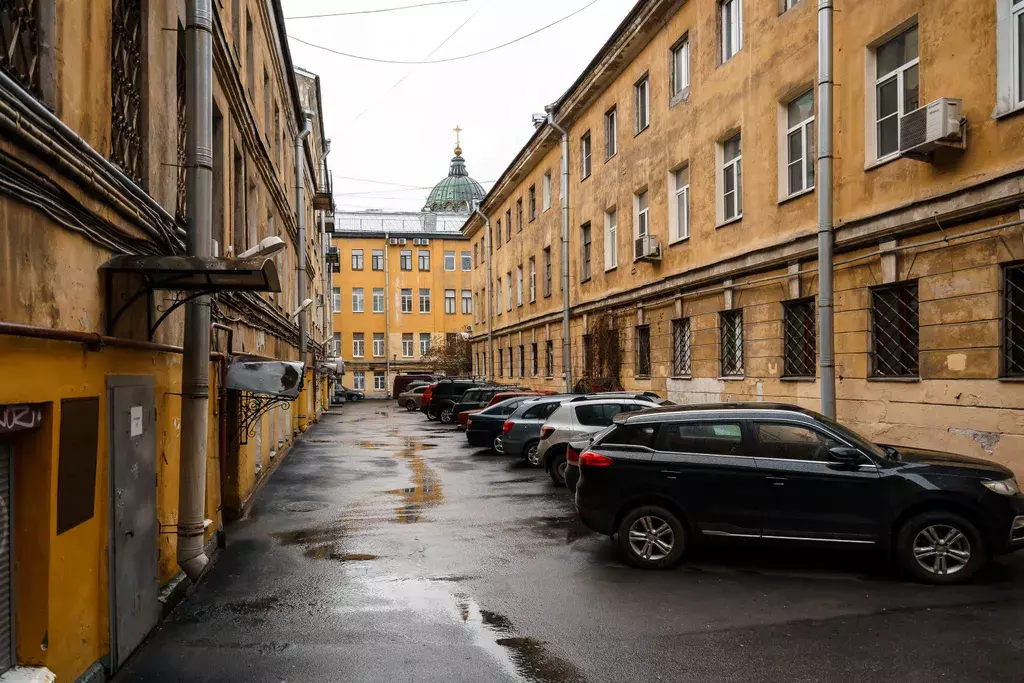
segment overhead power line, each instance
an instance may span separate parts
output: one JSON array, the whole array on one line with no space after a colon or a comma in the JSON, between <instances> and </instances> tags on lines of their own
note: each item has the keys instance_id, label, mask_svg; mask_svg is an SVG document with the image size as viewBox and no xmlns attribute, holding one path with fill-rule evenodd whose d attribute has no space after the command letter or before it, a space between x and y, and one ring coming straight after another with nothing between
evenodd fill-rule
<instances>
[{"instance_id":1,"label":"overhead power line","mask_svg":"<svg viewBox=\"0 0 1024 683\"><path fill-rule=\"evenodd\" d=\"M302 44L338 55L357 60L388 64L435 64L453 62L478 56L498 50L524 40L567 20L597 3L600 0L591 0L588 4L557 20L528 33L506 42L480 51L454 57L431 60L416 61L412 60L391 60L352 54L315 44L291 35L290 39Z\"/></svg>"},{"instance_id":2,"label":"overhead power line","mask_svg":"<svg viewBox=\"0 0 1024 683\"><path fill-rule=\"evenodd\" d=\"M469 0L439 0L439 1L410 5L377 9L328 13L285 17L286 20L291 20L332 17L370 14L390 12L430 6L451 4L467 2Z\"/></svg>"}]
</instances>

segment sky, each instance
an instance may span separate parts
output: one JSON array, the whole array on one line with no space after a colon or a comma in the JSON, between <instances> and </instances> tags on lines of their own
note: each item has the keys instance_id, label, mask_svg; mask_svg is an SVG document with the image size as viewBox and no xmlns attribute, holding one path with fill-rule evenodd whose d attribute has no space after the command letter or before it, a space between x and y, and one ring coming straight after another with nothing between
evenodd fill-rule
<instances>
[{"instance_id":1,"label":"sky","mask_svg":"<svg viewBox=\"0 0 1024 683\"><path fill-rule=\"evenodd\" d=\"M334 199L339 210L421 210L430 187L446 176L455 144L455 126L462 127L461 143L469 174L488 190L534 131L530 116L558 98L570 86L633 6L634 0L449 0L448 3L390 12L304 19L289 18L286 22L294 65L320 75L326 134L333 141L328 163L334 177ZM440 0L282 0L285 17L399 7ZM480 56L438 64L384 64L353 59L302 44L296 38L331 49L367 57L417 62L441 59L482 51L532 32L586 6L582 11L561 23L507 47Z\"/></svg>"}]
</instances>

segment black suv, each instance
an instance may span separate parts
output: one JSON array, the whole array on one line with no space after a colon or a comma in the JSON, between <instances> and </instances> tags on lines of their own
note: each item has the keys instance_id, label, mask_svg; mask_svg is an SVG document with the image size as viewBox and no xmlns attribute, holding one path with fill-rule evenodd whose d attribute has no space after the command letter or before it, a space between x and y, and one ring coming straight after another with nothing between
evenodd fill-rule
<instances>
[{"instance_id":1,"label":"black suv","mask_svg":"<svg viewBox=\"0 0 1024 683\"><path fill-rule=\"evenodd\" d=\"M967 580L993 555L1024 548L1024 499L1010 470L987 460L914 448L876 445L836 422L814 412L793 406L766 404L719 404L656 409L626 414L600 434L579 455L580 474L575 500L582 521L594 530L617 538L620 549L633 564L647 568L668 567L679 560L692 540L705 536L796 542L862 544L885 548L917 579L935 583L955 583Z\"/></svg>"},{"instance_id":2,"label":"black suv","mask_svg":"<svg viewBox=\"0 0 1024 683\"><path fill-rule=\"evenodd\" d=\"M478 380L464 379L443 379L431 385L424 392L421 402L420 410L431 420L437 419L443 407L451 412L455 403L471 388L485 386L484 382ZM448 422L453 420L455 416L449 416Z\"/></svg>"}]
</instances>

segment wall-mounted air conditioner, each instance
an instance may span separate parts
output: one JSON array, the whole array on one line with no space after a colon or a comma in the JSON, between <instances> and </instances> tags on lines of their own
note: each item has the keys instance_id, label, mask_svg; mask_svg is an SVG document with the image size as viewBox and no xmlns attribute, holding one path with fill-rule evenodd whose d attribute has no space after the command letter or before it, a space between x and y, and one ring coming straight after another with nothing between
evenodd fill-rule
<instances>
[{"instance_id":1,"label":"wall-mounted air conditioner","mask_svg":"<svg viewBox=\"0 0 1024 683\"><path fill-rule=\"evenodd\" d=\"M634 261L661 261L661 249L660 244L656 238L650 235L645 235L635 239L634 244Z\"/></svg>"},{"instance_id":2,"label":"wall-mounted air conditioner","mask_svg":"<svg viewBox=\"0 0 1024 683\"><path fill-rule=\"evenodd\" d=\"M959 149L965 149L965 137L966 121L962 114L961 99L941 98L904 115L900 119L900 154L908 158L928 161L935 150L940 147Z\"/></svg>"},{"instance_id":3,"label":"wall-mounted air conditioner","mask_svg":"<svg viewBox=\"0 0 1024 683\"><path fill-rule=\"evenodd\" d=\"M405 238L398 238L399 245L404 246L407 244L407 239Z\"/></svg>"},{"instance_id":4,"label":"wall-mounted air conditioner","mask_svg":"<svg viewBox=\"0 0 1024 683\"><path fill-rule=\"evenodd\" d=\"M397 246L398 244L398 239L396 238L390 238L388 243L392 246Z\"/></svg>"}]
</instances>

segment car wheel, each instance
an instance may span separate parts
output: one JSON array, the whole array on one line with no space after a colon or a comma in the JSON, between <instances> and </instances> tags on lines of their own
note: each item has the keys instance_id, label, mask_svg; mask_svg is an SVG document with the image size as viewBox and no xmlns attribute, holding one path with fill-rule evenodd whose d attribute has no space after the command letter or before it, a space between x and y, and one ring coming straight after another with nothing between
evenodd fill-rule
<instances>
[{"instance_id":1,"label":"car wheel","mask_svg":"<svg viewBox=\"0 0 1024 683\"><path fill-rule=\"evenodd\" d=\"M524 459L533 467L539 467L538 446L540 445L536 442L530 442L524 447L523 454Z\"/></svg>"},{"instance_id":2,"label":"car wheel","mask_svg":"<svg viewBox=\"0 0 1024 683\"><path fill-rule=\"evenodd\" d=\"M684 525L675 514L660 506L642 506L633 510L622 519L618 531L618 542L621 551L629 562L638 567L648 569L658 569L667 568L679 561L687 547L687 531Z\"/></svg>"},{"instance_id":3,"label":"car wheel","mask_svg":"<svg viewBox=\"0 0 1024 683\"><path fill-rule=\"evenodd\" d=\"M967 581L987 562L988 557L984 542L978 529L967 519L954 513L937 511L918 514L904 523L896 537L896 554L903 568L918 580L936 584L952 584Z\"/></svg>"},{"instance_id":4,"label":"car wheel","mask_svg":"<svg viewBox=\"0 0 1024 683\"><path fill-rule=\"evenodd\" d=\"M446 407L440 411L439 418L441 423L447 425L453 423L453 407Z\"/></svg>"},{"instance_id":5,"label":"car wheel","mask_svg":"<svg viewBox=\"0 0 1024 683\"><path fill-rule=\"evenodd\" d=\"M492 445L491 447L493 451L500 454L504 451L501 442L501 436L496 436L492 441Z\"/></svg>"},{"instance_id":6,"label":"car wheel","mask_svg":"<svg viewBox=\"0 0 1024 683\"><path fill-rule=\"evenodd\" d=\"M566 486L565 477L565 473L567 466L567 462L566 453L563 451L556 454L549 460L548 471L555 485L562 487Z\"/></svg>"},{"instance_id":7,"label":"car wheel","mask_svg":"<svg viewBox=\"0 0 1024 683\"><path fill-rule=\"evenodd\" d=\"M426 412L426 416L428 420L436 420L438 416L436 408L432 407L428 407Z\"/></svg>"},{"instance_id":8,"label":"car wheel","mask_svg":"<svg viewBox=\"0 0 1024 683\"><path fill-rule=\"evenodd\" d=\"M407 411L411 412L416 410L416 405L414 401L410 399L405 403L405 407Z\"/></svg>"}]
</instances>

